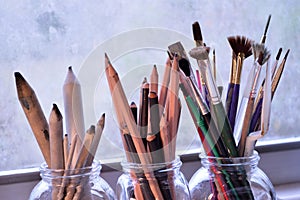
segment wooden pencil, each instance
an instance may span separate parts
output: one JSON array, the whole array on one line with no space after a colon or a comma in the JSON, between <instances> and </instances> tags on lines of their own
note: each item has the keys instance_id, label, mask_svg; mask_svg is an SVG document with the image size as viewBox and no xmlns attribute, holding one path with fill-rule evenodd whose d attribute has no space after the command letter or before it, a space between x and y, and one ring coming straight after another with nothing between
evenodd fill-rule
<instances>
[{"instance_id":1,"label":"wooden pencil","mask_svg":"<svg viewBox=\"0 0 300 200\"><path fill-rule=\"evenodd\" d=\"M14 72L18 98L20 103L34 135L45 160L49 168L51 168L50 150L49 133L49 126L37 97L34 91L29 84L25 79L19 72Z\"/></svg>"},{"instance_id":2,"label":"wooden pencil","mask_svg":"<svg viewBox=\"0 0 300 200\"><path fill-rule=\"evenodd\" d=\"M160 115L162 114L163 110L164 106L165 108L165 103L166 101L168 88L170 80L170 73L172 65L170 58L167 58L164 71L163 78L159 95L159 103L161 107L160 111Z\"/></svg>"},{"instance_id":3,"label":"wooden pencil","mask_svg":"<svg viewBox=\"0 0 300 200\"><path fill-rule=\"evenodd\" d=\"M169 123L169 132L171 140L172 148L171 152L175 152L176 146L176 141L178 122L178 116L179 112L178 101L179 81L179 73L178 75L179 70L178 61L176 55L173 60L171 73L170 78L170 83L168 91L168 95L167 100L169 105L168 106L167 115L167 119Z\"/></svg>"},{"instance_id":4,"label":"wooden pencil","mask_svg":"<svg viewBox=\"0 0 300 200\"><path fill-rule=\"evenodd\" d=\"M71 166L73 174L70 175L74 175L82 173L82 172L81 168L84 167L88 157L92 144L93 139L95 135L95 127L93 124L87 131L84 137L84 139L77 158L76 157L75 166L73 167ZM74 196L75 193L81 191L82 193L83 189L80 187L87 187L89 186L82 185L80 181L85 182L85 180L80 180L82 179L80 177L76 177L72 180L71 178L71 183L68 188L67 186L67 191L66 195L65 200L72 200ZM77 194L77 196L80 196L82 194ZM83 177L83 179L87 178L85 177Z\"/></svg>"},{"instance_id":5,"label":"wooden pencil","mask_svg":"<svg viewBox=\"0 0 300 200\"><path fill-rule=\"evenodd\" d=\"M140 97L140 106L139 113L138 126L141 138L142 138L145 148L147 147L147 141L146 141L148 126L148 103L149 87L149 83L145 82L142 86Z\"/></svg>"},{"instance_id":6,"label":"wooden pencil","mask_svg":"<svg viewBox=\"0 0 300 200\"><path fill-rule=\"evenodd\" d=\"M96 154L97 149L102 135L105 124L105 113L103 113L98 121L96 125L95 131L95 135L93 139L89 153L89 155L87 159L87 161L85 165L86 167L91 166L92 166L93 161Z\"/></svg>"},{"instance_id":7,"label":"wooden pencil","mask_svg":"<svg viewBox=\"0 0 300 200\"><path fill-rule=\"evenodd\" d=\"M63 143L63 121L62 123L63 118L56 104L53 104L53 107L50 114L49 121L49 126L50 146L51 166L52 169L62 169L64 168Z\"/></svg>"},{"instance_id":8,"label":"wooden pencil","mask_svg":"<svg viewBox=\"0 0 300 200\"><path fill-rule=\"evenodd\" d=\"M64 167L64 163L63 146L63 119L61 114L56 104L53 104L53 107L50 114L49 121L49 127L50 145L51 167L53 170L53 176L62 176L64 172L60 170L65 168ZM60 179L54 178L52 181L52 200L56 199L57 195L59 192L59 188L61 180ZM56 171L55 172L56 169L60 169Z\"/></svg>"},{"instance_id":9,"label":"wooden pencil","mask_svg":"<svg viewBox=\"0 0 300 200\"><path fill-rule=\"evenodd\" d=\"M68 165L67 164L69 153L69 145L68 136L69 135L65 134L63 140L63 145L64 159L64 166Z\"/></svg>"},{"instance_id":10,"label":"wooden pencil","mask_svg":"<svg viewBox=\"0 0 300 200\"><path fill-rule=\"evenodd\" d=\"M107 55L105 53L105 64L106 70L105 68L107 80L109 83L109 85L115 107L119 108L118 112L122 113L123 121L119 121L119 123L127 126L132 138L140 159L146 177L149 182L149 184L155 198L160 199L164 199L161 192L156 179L154 179L154 174L145 166L150 163L150 161L144 145L139 135L137 127L134 121L134 119L129 107L124 91L121 84L117 73L111 64Z\"/></svg>"},{"instance_id":11,"label":"wooden pencil","mask_svg":"<svg viewBox=\"0 0 300 200\"><path fill-rule=\"evenodd\" d=\"M83 108L82 101L81 88L80 84L78 80L73 72L72 67L69 67L68 70L67 74L63 87L63 96L65 112L65 118L66 130L69 137L69 142L73 138L76 133L79 137L77 142L77 146L75 148L74 156L77 157L80 150L85 131L84 125Z\"/></svg>"},{"instance_id":12,"label":"wooden pencil","mask_svg":"<svg viewBox=\"0 0 300 200\"><path fill-rule=\"evenodd\" d=\"M67 164L65 167L65 170L63 176L65 177L70 175L70 170L71 164L75 149L78 137L78 135L74 135L72 139L68 157ZM67 178L62 180L61 186L58 194L57 197L58 200L63 199L65 196L66 187L68 186L69 182L69 180Z\"/></svg>"},{"instance_id":13,"label":"wooden pencil","mask_svg":"<svg viewBox=\"0 0 300 200\"><path fill-rule=\"evenodd\" d=\"M150 114L149 116L150 120L151 132L148 133L147 138L147 142L150 152L152 160L152 163L162 163L165 161L163 151L163 146L160 134L160 124L159 109L158 98L156 93L154 92L150 92L149 94Z\"/></svg>"},{"instance_id":14,"label":"wooden pencil","mask_svg":"<svg viewBox=\"0 0 300 200\"><path fill-rule=\"evenodd\" d=\"M158 81L159 77L157 69L157 67L158 66L154 65L150 76L150 92L153 92L158 93Z\"/></svg>"}]
</instances>

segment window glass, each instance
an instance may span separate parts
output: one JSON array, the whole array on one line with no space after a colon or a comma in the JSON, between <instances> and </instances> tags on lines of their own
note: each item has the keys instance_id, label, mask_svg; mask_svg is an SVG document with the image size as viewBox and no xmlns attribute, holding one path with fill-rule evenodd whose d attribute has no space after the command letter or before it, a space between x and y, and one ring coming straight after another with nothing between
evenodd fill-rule
<instances>
[{"instance_id":1,"label":"window glass","mask_svg":"<svg viewBox=\"0 0 300 200\"><path fill-rule=\"evenodd\" d=\"M56 103L63 114L62 88L68 66L72 66L81 83L84 101L86 127L94 123L103 112L107 113L107 123L98 149L97 158L108 161L123 156L121 141L108 88L104 74L104 52L108 53L120 76L129 101L138 102L139 87L145 75L149 77L153 64L157 65L161 79L163 72L163 67L167 57L166 50L169 44L181 41L187 52L194 46L192 34L192 25L196 20L200 23L205 43L215 49L218 73L218 82L223 85L226 92L231 63L231 49L227 40L227 36L244 35L258 42L263 34L268 15L272 15L265 46L271 51L271 65L279 48L283 48L280 62L288 49L292 50L287 60L286 67L273 100L270 129L263 140L268 140L298 136L300 116L296 113L300 108L298 97L299 76L300 72L298 66L300 21L299 16L300 5L297 0L283 1L274 1L268 0L259 2L241 1L161 1L157 2L149 1L125 1L117 4L112 1L105 0L100 3L93 0L87 2L59 1L34 1L27 0L20 2L12 1L2 2L0 8L0 22L1 26L0 41L0 98L0 133L1 137L0 144L1 157L0 170L7 170L39 166L43 159L37 144L18 101L13 74L17 71L21 72L34 89L39 99L47 119L53 103ZM177 141L177 148L182 154L201 145L185 103L184 99L181 99L183 109ZM242 77L243 81L247 78L247 74L253 62L253 56L245 60ZM197 64L192 61L195 70Z\"/></svg>"}]
</instances>

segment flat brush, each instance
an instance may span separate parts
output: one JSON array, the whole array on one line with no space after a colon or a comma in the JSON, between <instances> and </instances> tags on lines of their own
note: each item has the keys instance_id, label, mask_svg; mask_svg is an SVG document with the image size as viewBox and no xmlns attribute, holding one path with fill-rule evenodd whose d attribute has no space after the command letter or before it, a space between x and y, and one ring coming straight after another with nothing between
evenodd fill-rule
<instances>
[{"instance_id":1,"label":"flat brush","mask_svg":"<svg viewBox=\"0 0 300 200\"><path fill-rule=\"evenodd\" d=\"M221 136L224 143L230 156L231 157L235 157L238 155L235 143L235 141L232 134L232 130L223 105L219 95L219 93L214 80L211 72L211 68L207 49L209 47L197 47L195 48L194 48L189 52L191 57L195 58L197 60L200 71L203 76L205 82L207 86L210 98L210 106L213 118L215 121L217 125L218 129L221 133Z\"/></svg>"},{"instance_id":2,"label":"flat brush","mask_svg":"<svg viewBox=\"0 0 300 200\"><path fill-rule=\"evenodd\" d=\"M196 83L196 79L194 74L189 60L185 50L183 46L180 42L176 42L176 43L169 45L168 48L171 54L173 55L177 54L178 58L178 64L180 69L186 73L189 73L189 78L190 76L194 83Z\"/></svg>"},{"instance_id":3,"label":"flat brush","mask_svg":"<svg viewBox=\"0 0 300 200\"><path fill-rule=\"evenodd\" d=\"M228 37L228 41L232 49L232 64L231 68L230 81L228 85L227 95L226 100L226 106L227 115L229 119L231 127L234 128L236 115L237 111L238 102L239 98L240 82L243 64L243 61L248 57L252 55L252 50L251 45L252 41L244 36L236 36L234 37Z\"/></svg>"},{"instance_id":4,"label":"flat brush","mask_svg":"<svg viewBox=\"0 0 300 200\"><path fill-rule=\"evenodd\" d=\"M194 22L192 25L193 34L194 40L196 44L196 46L204 46L203 39L200 26L198 22Z\"/></svg>"},{"instance_id":5,"label":"flat brush","mask_svg":"<svg viewBox=\"0 0 300 200\"><path fill-rule=\"evenodd\" d=\"M203 38L200 26L200 25L197 21L195 22L194 22L192 26L193 34L194 39L196 47L202 46L206 46L204 42L203 43ZM209 100L207 88L203 79L202 74L200 74L200 78L201 87L199 83L199 86L200 90L208 105L209 105ZM196 83L195 81L194 84Z\"/></svg>"}]
</instances>

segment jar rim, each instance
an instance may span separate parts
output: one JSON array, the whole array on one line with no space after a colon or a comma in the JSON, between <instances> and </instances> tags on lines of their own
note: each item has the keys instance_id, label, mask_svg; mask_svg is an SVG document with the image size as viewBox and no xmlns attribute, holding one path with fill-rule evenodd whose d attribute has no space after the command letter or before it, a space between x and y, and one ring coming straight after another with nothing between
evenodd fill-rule
<instances>
[{"instance_id":1,"label":"jar rim","mask_svg":"<svg viewBox=\"0 0 300 200\"><path fill-rule=\"evenodd\" d=\"M243 164L243 165L247 165L251 164L253 165L257 165L260 159L260 157L257 151L254 150L252 155L248 156L240 157L222 157L208 156L204 153L203 152L199 154L199 158L200 158L202 164L206 165L217 164L221 166L231 166Z\"/></svg>"},{"instance_id":2,"label":"jar rim","mask_svg":"<svg viewBox=\"0 0 300 200\"><path fill-rule=\"evenodd\" d=\"M169 167L176 168L180 168L182 164L181 160L180 160L179 156L176 156L174 160L167 162L159 163L155 163L143 164L139 163L129 162L126 160L125 159L120 162L122 163L120 163L123 169L123 171L128 171L131 169L136 170L134 169L139 170L145 168L146 168L151 171L158 170L156 169L171 168Z\"/></svg>"},{"instance_id":3,"label":"jar rim","mask_svg":"<svg viewBox=\"0 0 300 200\"><path fill-rule=\"evenodd\" d=\"M102 166L100 162L100 161L94 159L94 160L91 166L79 168L77 169L53 169L49 168L46 162L43 162L40 166L39 171L40 169L40 176L43 178L49 179L62 178L73 178L79 176L85 175L88 176L92 174L99 173L101 172Z\"/></svg>"}]
</instances>

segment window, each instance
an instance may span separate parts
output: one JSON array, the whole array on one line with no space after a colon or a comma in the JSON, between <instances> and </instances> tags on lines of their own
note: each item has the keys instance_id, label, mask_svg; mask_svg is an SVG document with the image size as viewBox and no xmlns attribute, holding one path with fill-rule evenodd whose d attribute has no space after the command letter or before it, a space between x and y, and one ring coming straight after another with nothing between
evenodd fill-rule
<instances>
[{"instance_id":1,"label":"window","mask_svg":"<svg viewBox=\"0 0 300 200\"><path fill-rule=\"evenodd\" d=\"M145 1L141 4L137 1L129 4L125 2L117 5L108 1L99 4L93 0L89 4L73 3L33 2L29 0L17 3L8 2L0 8L1 17L0 58L1 65L0 70L1 99L0 104L0 130L1 138L0 143L1 157L0 170L8 170L39 166L43 159L17 98L13 75L14 71L20 71L32 86L38 96L46 117L48 117L53 103L57 103L63 114L62 87L68 66L72 65L81 82L85 107L85 117L86 127L95 122L102 112L107 112L107 123L98 150L97 158L104 160L118 158L123 155L117 125L115 121L107 85L103 72L103 54L105 50L111 57L113 63L122 78L122 82L127 92L129 101L137 101L138 88L144 76L149 76L153 64L157 64L160 74L166 58L166 52L167 46L174 42L181 41L188 52L193 46L191 26L194 21L199 21L204 39L206 44L216 49L217 67L221 83L226 87L228 81L231 62L231 50L226 37L233 35L244 35L254 40L259 41L262 35L268 15L273 14L267 36L266 46L272 52L271 58L273 62L279 48L283 47L283 55L289 47L291 51L281 81L272 104L271 130L263 140L293 137L297 137L299 127L298 123L300 116L296 113L300 106L298 99L299 72L297 60L300 28L298 11L299 7L296 1L283 2L279 1L265 1L258 4L250 2L233 1L229 2L219 2L213 1L202 3L195 1L173 3ZM182 99L183 111L181 121L177 148L183 153L199 147L200 143L184 101ZM245 61L243 74L246 75L253 60L250 58ZM120 39L126 37L125 41ZM95 85L90 86L91 82Z\"/></svg>"}]
</instances>

